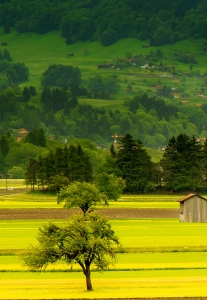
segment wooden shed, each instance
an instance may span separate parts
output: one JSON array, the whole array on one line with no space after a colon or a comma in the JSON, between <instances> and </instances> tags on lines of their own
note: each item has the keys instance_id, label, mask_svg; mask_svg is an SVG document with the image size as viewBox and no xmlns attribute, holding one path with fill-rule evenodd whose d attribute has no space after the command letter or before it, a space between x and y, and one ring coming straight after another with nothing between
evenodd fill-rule
<instances>
[{"instance_id":1,"label":"wooden shed","mask_svg":"<svg viewBox=\"0 0 207 300\"><path fill-rule=\"evenodd\" d=\"M207 222L207 199L197 194L190 194L178 200L179 203L180 201L180 221L183 222Z\"/></svg>"}]
</instances>

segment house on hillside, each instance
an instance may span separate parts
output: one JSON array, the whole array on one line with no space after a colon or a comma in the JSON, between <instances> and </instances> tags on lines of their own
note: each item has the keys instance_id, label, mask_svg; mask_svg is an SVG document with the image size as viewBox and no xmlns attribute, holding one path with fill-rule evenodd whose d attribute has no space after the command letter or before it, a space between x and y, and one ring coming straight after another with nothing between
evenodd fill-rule
<instances>
[{"instance_id":1,"label":"house on hillside","mask_svg":"<svg viewBox=\"0 0 207 300\"><path fill-rule=\"evenodd\" d=\"M113 64L107 63L109 64L105 63L107 64L100 64L98 65L98 69L111 69L113 66Z\"/></svg>"},{"instance_id":2,"label":"house on hillside","mask_svg":"<svg viewBox=\"0 0 207 300\"><path fill-rule=\"evenodd\" d=\"M29 132L28 130L24 128L20 128L19 131L17 139L17 141L21 141L23 137L27 135Z\"/></svg>"},{"instance_id":3,"label":"house on hillside","mask_svg":"<svg viewBox=\"0 0 207 300\"><path fill-rule=\"evenodd\" d=\"M183 105L187 106L189 101L187 100L183 100L181 101Z\"/></svg>"},{"instance_id":4,"label":"house on hillside","mask_svg":"<svg viewBox=\"0 0 207 300\"><path fill-rule=\"evenodd\" d=\"M180 221L183 222L207 222L207 199L197 194L190 194L178 200L179 203L180 201Z\"/></svg>"}]
</instances>

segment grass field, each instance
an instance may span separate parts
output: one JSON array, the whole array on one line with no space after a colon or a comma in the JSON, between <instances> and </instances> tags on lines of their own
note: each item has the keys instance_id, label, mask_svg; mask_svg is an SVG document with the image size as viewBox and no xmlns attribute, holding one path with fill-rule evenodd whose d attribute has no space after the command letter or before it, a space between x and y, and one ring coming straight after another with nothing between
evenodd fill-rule
<instances>
[{"instance_id":1,"label":"grass field","mask_svg":"<svg viewBox=\"0 0 207 300\"><path fill-rule=\"evenodd\" d=\"M104 106L112 109L116 109L118 104L120 110L124 109L123 100L130 96L125 91L128 84L132 85L134 93L143 93L147 91L152 97L155 91L150 86L160 82L160 72L133 67L125 69L124 68L120 71L114 70L97 69L98 64L107 63L112 63L118 58L124 58L129 51L132 55L140 54L147 55L152 51L156 52L157 47L142 48L143 41L131 38L117 41L116 43L108 47L104 47L98 42L81 42L66 46L65 39L61 38L59 31L54 31L44 35L40 35L33 33L27 33L19 34L13 29L10 34L4 35L2 26L0 29L0 39L8 43L7 48L11 55L14 62L24 62L29 69L30 74L29 81L25 82L20 85L22 87L31 85L36 87L37 91L41 91L41 80L43 72L47 69L50 64L60 64L76 66L80 68L82 75L82 79L83 85L87 85L88 78L97 74L104 75L115 74L118 78L120 88L116 96L118 102L106 101L95 100L87 99L82 100L96 106ZM201 74L206 72L207 57L202 49L203 40L194 40L193 39L178 42L173 45L165 45L161 47L164 56L162 60L164 64L170 66L174 64L177 70L185 71L189 71L189 65L173 61L173 56L175 51L189 51L196 56L198 64L193 67L193 71L199 70ZM162 78L162 84L170 85L177 87L183 84L188 87L188 92L193 96L195 92L202 84L200 79L195 77L192 79L187 77L184 83L177 79ZM193 103L200 101L200 97L191 97L190 101ZM73 52L75 56L69 57L67 52ZM6 47L0 45L0 50L3 51ZM88 55L83 54L85 49L88 49Z\"/></svg>"},{"instance_id":2,"label":"grass field","mask_svg":"<svg viewBox=\"0 0 207 300\"><path fill-rule=\"evenodd\" d=\"M124 250L131 252L156 251L166 251L207 250L207 224L203 223L196 224L192 223L181 223L176 219L137 219L135 220L127 219L125 220L112 220L110 221L116 233L119 237ZM0 246L0 250L6 250L11 251L26 249L30 244L36 242L37 229L45 222L36 220L32 221L16 220L5 220L0 222L0 238L1 242Z\"/></svg>"},{"instance_id":3,"label":"grass field","mask_svg":"<svg viewBox=\"0 0 207 300\"><path fill-rule=\"evenodd\" d=\"M117 253L117 263L104 273L92 272L92 280L94 291L86 293L85 286L85 277L76 265L70 273L70 267L62 263L50 266L46 272L40 273L32 273L22 266L19 255L32 244L35 245L38 228L43 224L45 220L0 220L0 284L1 290L0 299L63 299L122 298L126 297L130 298L139 297L143 298L160 297L199 297L206 296L207 292L206 282L207 278L207 224L203 223L196 224L192 223L180 223L178 219L128 219L118 220L112 219L110 222L122 245L122 250ZM40 194L39 192L29 193L9 193L0 194L0 208L58 208L63 206L57 204L57 199L55 195ZM180 204L176 201L183 195L124 195L116 202L110 202L109 208L178 208ZM13 187L21 186L24 182L11 182ZM60 219L57 223L63 222Z\"/></svg>"},{"instance_id":4,"label":"grass field","mask_svg":"<svg viewBox=\"0 0 207 300\"><path fill-rule=\"evenodd\" d=\"M126 253L118 253L116 266L112 266L110 270L103 273L92 271L93 292L86 292L84 275L75 267L73 272L67 272L71 269L63 264L57 264L50 267L45 273L33 273L29 272L22 266L18 255L31 244L35 244L36 240L37 229L44 222L40 221L1 221L0 224L0 284L1 288L0 299L56 299L99 298L150 297L190 297L194 296L198 297L205 296L207 292L206 282L207 278L207 224L179 223L179 221L170 219L150 220L138 220L111 220L112 226L119 238Z\"/></svg>"},{"instance_id":5,"label":"grass field","mask_svg":"<svg viewBox=\"0 0 207 300\"><path fill-rule=\"evenodd\" d=\"M207 270L194 270L190 271L182 270L156 270L154 271L131 271L107 272L102 274L98 273L93 273L93 281L94 291L90 292L85 291L83 275L80 273L45 273L41 274L33 273L18 273L18 278L16 273L1 273L4 277L0 279L1 290L0 299L69 299L116 298L120 299L124 298L145 297L190 297L194 296L197 297L206 296L207 292L206 280L207 280Z\"/></svg>"},{"instance_id":6,"label":"grass field","mask_svg":"<svg viewBox=\"0 0 207 300\"><path fill-rule=\"evenodd\" d=\"M12 191L8 190L6 191L4 184L5 184L5 180L1 179L0 182L0 191L3 191L0 195L0 208L62 208L64 204L57 204L57 196L49 194L43 194L37 191L32 193L29 189L25 192L20 194L19 193L15 193L15 189L22 188L26 188L23 180L15 180L9 179L7 183L8 187L12 187L13 189ZM176 201L184 195L123 195L118 201L114 202L109 201L109 208L179 208L179 203Z\"/></svg>"},{"instance_id":7,"label":"grass field","mask_svg":"<svg viewBox=\"0 0 207 300\"><path fill-rule=\"evenodd\" d=\"M15 189L16 188L26 188L25 181L24 179L0 179L0 191L3 190L7 189L6 188L7 186L7 188L11 187Z\"/></svg>"}]
</instances>

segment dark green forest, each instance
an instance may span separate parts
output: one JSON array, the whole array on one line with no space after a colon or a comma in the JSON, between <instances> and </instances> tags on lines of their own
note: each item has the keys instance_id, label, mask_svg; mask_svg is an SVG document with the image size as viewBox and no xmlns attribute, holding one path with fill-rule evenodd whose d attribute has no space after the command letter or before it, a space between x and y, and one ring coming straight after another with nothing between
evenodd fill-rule
<instances>
[{"instance_id":1,"label":"dark green forest","mask_svg":"<svg viewBox=\"0 0 207 300\"><path fill-rule=\"evenodd\" d=\"M4 26L5 32L9 32L10 27L15 27L19 33L28 32L35 32L43 35L51 30L60 30L61 35L65 38L68 44L78 41L93 40L99 40L105 46L112 44L122 38L133 37L144 40L149 39L150 45L157 46L185 39L189 37L200 38L207 38L207 1L203 0L174 0L169 2L162 0L149 0L145 1L139 0L64 0L43 1L37 0L33 1L15 0L2 0L0 4L0 26Z\"/></svg>"}]
</instances>

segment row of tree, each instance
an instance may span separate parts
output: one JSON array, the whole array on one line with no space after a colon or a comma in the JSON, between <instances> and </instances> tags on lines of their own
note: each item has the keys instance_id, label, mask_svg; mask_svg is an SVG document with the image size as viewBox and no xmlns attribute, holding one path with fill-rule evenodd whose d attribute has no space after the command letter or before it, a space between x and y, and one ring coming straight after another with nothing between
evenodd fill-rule
<instances>
[{"instance_id":1,"label":"row of tree","mask_svg":"<svg viewBox=\"0 0 207 300\"><path fill-rule=\"evenodd\" d=\"M168 189L173 191L177 191L190 190L188 191L206 190L207 186L207 145L206 140L202 143L197 140L194 136L190 137L184 134L181 134L176 137L171 138L164 152L163 158L160 163L161 168L162 184Z\"/></svg>"},{"instance_id":2,"label":"row of tree","mask_svg":"<svg viewBox=\"0 0 207 300\"><path fill-rule=\"evenodd\" d=\"M4 27L4 32L9 32L9 26L15 26L18 32L36 32L43 34L51 30L60 29L62 37L65 37L68 44L78 41L90 40L100 40L103 45L109 45L121 38L133 37L137 37L144 40L150 38L150 44L157 46L166 43L172 43L178 40L190 37L201 37L206 38L207 16L207 1L192 0L186 1L179 0L173 1L170 6L164 1L159 1L158 5L156 0L148 0L147 2L130 0L114 0L112 3L110 0L98 1L100 0L84 1L80 0L76 1L72 0L66 1L48 1L44 2L19 0L19 6L16 6L16 0L1 1L0 8L0 25Z\"/></svg>"},{"instance_id":3,"label":"row of tree","mask_svg":"<svg viewBox=\"0 0 207 300\"><path fill-rule=\"evenodd\" d=\"M181 134L176 137L173 136L169 141L168 144L163 153L163 157L159 163L152 163L151 159L147 154L140 141L135 141L128 133L120 142L120 148L116 151L112 148L111 152L113 159L113 164L122 172L118 174L126 181L126 192L142 193L154 189L161 188L175 192L180 191L189 191L194 192L203 190L207 190L207 140L202 140L203 144L193 136L191 137L185 134Z\"/></svg>"},{"instance_id":4,"label":"row of tree","mask_svg":"<svg viewBox=\"0 0 207 300\"><path fill-rule=\"evenodd\" d=\"M130 134L126 134L121 140L117 149L112 146L110 150L110 155L107 155L98 166L94 172L93 166L89 157L82 149L80 145L76 147L72 145L61 148L57 148L55 153L50 152L48 156L44 158L40 156L38 160L30 159L26 174L26 182L31 185L32 190L37 183L40 189L47 189L58 192L62 189L61 188L76 181L83 182L95 182L101 192L107 190L108 199L117 199L116 188L119 196L120 192L119 186L123 186L126 193L144 193L158 189L162 189L170 191L197 191L207 189L207 143L201 144L194 136L190 137L185 134L181 134L176 137L172 137L169 142L163 153L163 157L158 163L154 163L144 147L142 142L133 138Z\"/></svg>"},{"instance_id":5,"label":"row of tree","mask_svg":"<svg viewBox=\"0 0 207 300\"><path fill-rule=\"evenodd\" d=\"M78 181L81 182L92 182L93 173L92 166L89 158L87 154L86 155L79 144L77 147L70 145L69 147L65 146L62 150L59 146L53 154L52 150L46 157L39 156L38 160L34 159L30 159L29 162L26 174L26 183L31 186L31 188L33 191L36 184L43 190L47 189L59 192L62 186L66 185L70 182Z\"/></svg>"},{"instance_id":6,"label":"row of tree","mask_svg":"<svg viewBox=\"0 0 207 300\"><path fill-rule=\"evenodd\" d=\"M152 152L145 148L141 140L134 138L128 133L119 140L117 150L112 147L103 150L99 149L89 140L78 140L65 145L64 148L59 142L46 139L44 132L41 128L40 130L32 130L21 142L16 142L11 133L6 133L0 137L0 163L1 173L8 173L14 178L22 178L26 175L26 182L33 189L36 185L43 190L49 190L58 192L61 188L70 183L76 181L95 182L100 191L107 190L106 186L110 187L107 196L111 199L117 199L116 190L119 192L119 186L121 185L125 187L124 191L128 193L143 193L159 189L174 191L195 191L207 189L207 144L206 139L202 139L202 143L198 139L193 136L189 136L184 133L171 137L165 148L156 151L156 158L154 153L152 158Z\"/></svg>"}]
</instances>

